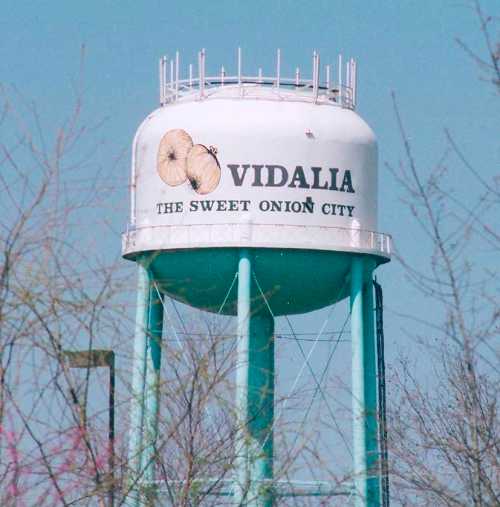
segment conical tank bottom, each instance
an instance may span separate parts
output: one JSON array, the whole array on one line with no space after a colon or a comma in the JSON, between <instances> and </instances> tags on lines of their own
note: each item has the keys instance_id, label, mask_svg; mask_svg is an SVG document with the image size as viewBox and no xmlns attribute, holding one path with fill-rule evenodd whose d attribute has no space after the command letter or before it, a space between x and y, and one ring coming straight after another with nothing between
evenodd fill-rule
<instances>
[{"instance_id":1,"label":"conical tank bottom","mask_svg":"<svg viewBox=\"0 0 500 507\"><path fill-rule=\"evenodd\" d=\"M253 285L252 294L262 305L261 290L274 315L295 314L309 312L332 304L348 296L348 284L346 280L350 269L352 253L330 251L256 248L251 249L253 259ZM232 315L236 315L237 284L235 278L238 268L239 248L206 248L202 249L149 252L141 255L151 257L150 267L160 290L177 300L199 309L211 312ZM377 263L386 262L382 257L372 256Z\"/></svg>"}]
</instances>

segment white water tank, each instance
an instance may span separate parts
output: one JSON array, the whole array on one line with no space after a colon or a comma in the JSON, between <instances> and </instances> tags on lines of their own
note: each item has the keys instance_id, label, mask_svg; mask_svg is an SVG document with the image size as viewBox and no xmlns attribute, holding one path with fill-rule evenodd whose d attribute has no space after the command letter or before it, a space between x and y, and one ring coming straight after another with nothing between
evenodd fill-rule
<instances>
[{"instance_id":1,"label":"white water tank","mask_svg":"<svg viewBox=\"0 0 500 507\"><path fill-rule=\"evenodd\" d=\"M346 297L345 282L353 254L369 255L377 265L390 259L390 237L377 231L377 145L373 131L356 112L356 67L353 60L336 66L336 80L332 79L334 69L328 66L320 73L319 55L313 55L312 78L302 78L299 71L290 79L282 78L278 53L276 76L244 75L239 54L237 74L229 77L223 69L217 76L205 76L204 52L200 52L197 78L190 67L187 78L181 80L178 57L169 65L163 58L160 63L160 107L147 117L137 131L133 144L130 223L123 237L123 255L134 261L146 256L162 291L193 306L213 311L235 312L234 277L241 247L252 249L254 273L270 297L275 315L311 311Z\"/></svg>"}]
</instances>

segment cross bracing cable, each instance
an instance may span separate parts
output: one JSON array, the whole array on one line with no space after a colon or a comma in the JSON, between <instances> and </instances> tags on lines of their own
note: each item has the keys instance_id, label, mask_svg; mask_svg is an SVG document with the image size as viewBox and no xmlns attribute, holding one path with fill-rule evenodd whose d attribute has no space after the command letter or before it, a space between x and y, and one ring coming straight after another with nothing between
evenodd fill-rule
<instances>
[{"instance_id":1,"label":"cross bracing cable","mask_svg":"<svg viewBox=\"0 0 500 507\"><path fill-rule=\"evenodd\" d=\"M180 349L181 356L189 369L190 364L189 360L186 356L184 347L182 345L181 341L179 340L177 332L173 323L166 305L164 300L161 296L156 281L152 281L157 292L163 307L165 315L167 319L174 334L175 339ZM205 405L205 409L211 423L216 427L217 427L214 420L213 415L211 412L210 407L206 406ZM184 328L185 326L183 321L179 314L178 315ZM178 380L180 381L180 377Z\"/></svg>"},{"instance_id":2,"label":"cross bracing cable","mask_svg":"<svg viewBox=\"0 0 500 507\"><path fill-rule=\"evenodd\" d=\"M164 298L162 298L156 280L152 282L161 302L167 319L173 332L175 341L181 350L180 351L183 359L189 368L190 365L189 359L186 357L184 348L179 338L180 333L176 330L165 302ZM236 272L219 309L217 314L219 315L222 311L229 297L237 278L237 272ZM187 335L191 334L187 331L187 327L173 299L171 297L170 300L183 329L183 334ZM210 407L206 404L205 409L209 418L211 423L219 430L218 426L215 422Z\"/></svg>"},{"instance_id":3,"label":"cross bracing cable","mask_svg":"<svg viewBox=\"0 0 500 507\"><path fill-rule=\"evenodd\" d=\"M182 346L178 336L180 334L188 336L196 335L201 336L206 336L202 333L193 333L189 332L175 302L172 298L169 298L176 313L177 317L181 324L183 331L181 332L176 330L174 326L172 325L173 332L174 332L175 340L178 344L180 348ZM237 279L238 273L236 272L228 289L221 305L218 310L217 315L220 315L226 304L232 290ZM156 290L159 297L162 302L163 307L167 317L169 316L168 311L161 295L156 281L154 281L154 285ZM225 337L236 336L235 334L227 334L225 335L220 335ZM172 324L171 320L169 319L171 324Z\"/></svg>"},{"instance_id":4,"label":"cross bracing cable","mask_svg":"<svg viewBox=\"0 0 500 507\"><path fill-rule=\"evenodd\" d=\"M228 290L224 299L217 313L219 315L222 311L229 297L235 283L238 277L238 272L236 271L234 275L233 279Z\"/></svg>"},{"instance_id":5,"label":"cross bracing cable","mask_svg":"<svg viewBox=\"0 0 500 507\"><path fill-rule=\"evenodd\" d=\"M182 345L177 332L170 317L170 314L165 303L164 299L161 294L157 285L156 280L153 280L153 284L156 291L159 299L161 302L166 317L171 326L174 336L175 339L177 343L181 349L181 353L183 357L187 364L188 362L187 358L184 357L184 351L182 347Z\"/></svg>"},{"instance_id":6,"label":"cross bracing cable","mask_svg":"<svg viewBox=\"0 0 500 507\"><path fill-rule=\"evenodd\" d=\"M299 381L306 367L307 366L328 408L331 417L338 430L339 429L338 424L324 393L310 364L309 360L333 313L335 307L332 306L320 329L318 334L311 347L307 356L297 340L299 347L304 358L304 360L299 371L294 380L289 395L284 401L277 416L274 420L260 448L263 449L271 435L274 428L281 417L286 407L288 401L295 393ZM268 300L264 293L254 272L252 273L258 289L267 307L273 318L275 317ZM341 294L344 289L347 279L348 278L344 278L344 282L338 292L337 297ZM290 321L286 316L288 324L290 327L293 335L294 331ZM349 452L351 452L341 432L339 431Z\"/></svg>"},{"instance_id":7,"label":"cross bracing cable","mask_svg":"<svg viewBox=\"0 0 500 507\"><path fill-rule=\"evenodd\" d=\"M317 395L321 388L320 387L324 380L328 371L335 352L339 343L343 340L340 339L345 328L349 320L349 313L345 320L337 340L335 340L334 345L328 356L326 364L319 380L319 385L317 385L302 419L299 430L296 435L295 439L291 447L291 453L296 445L298 439L301 432L304 427ZM344 436L339 427L337 421L333 416L334 423L349 453L352 458L352 453L350 448L346 441Z\"/></svg>"}]
</instances>

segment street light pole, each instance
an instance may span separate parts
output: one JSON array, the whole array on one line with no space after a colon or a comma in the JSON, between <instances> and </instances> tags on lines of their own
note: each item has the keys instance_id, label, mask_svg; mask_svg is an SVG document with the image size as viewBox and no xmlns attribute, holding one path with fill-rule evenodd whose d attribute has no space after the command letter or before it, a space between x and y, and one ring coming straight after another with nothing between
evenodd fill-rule
<instances>
[{"instance_id":1,"label":"street light pole","mask_svg":"<svg viewBox=\"0 0 500 507\"><path fill-rule=\"evenodd\" d=\"M109 367L109 386L108 409L109 416L108 423L108 446L109 444L108 465L110 478L110 482L108 495L109 499L109 507L114 507L114 492L115 488L114 481L115 453L115 357L115 353L111 350L93 349L95 350L75 351L63 351L63 356L70 368L85 369L100 367Z\"/></svg>"},{"instance_id":2,"label":"street light pole","mask_svg":"<svg viewBox=\"0 0 500 507\"><path fill-rule=\"evenodd\" d=\"M109 416L108 439L109 445L108 465L110 477L109 502L110 507L114 507L115 477L114 478L115 458L115 380L115 356L113 351L111 351L111 356L109 364L109 400L108 402Z\"/></svg>"}]
</instances>

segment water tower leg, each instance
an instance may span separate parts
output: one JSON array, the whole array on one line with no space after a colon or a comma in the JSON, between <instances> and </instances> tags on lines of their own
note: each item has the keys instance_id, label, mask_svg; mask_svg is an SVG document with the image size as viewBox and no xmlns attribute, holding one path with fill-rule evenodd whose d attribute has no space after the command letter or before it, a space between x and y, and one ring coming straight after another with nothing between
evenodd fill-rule
<instances>
[{"instance_id":1,"label":"water tower leg","mask_svg":"<svg viewBox=\"0 0 500 507\"><path fill-rule=\"evenodd\" d=\"M368 278L364 285L363 292L363 313L365 338L364 343L365 352L364 355L365 363L364 367L365 371L365 414L366 459L368 475L367 483L368 495L368 505L380 506L380 487L381 483L380 466L380 458L378 436L378 417L377 392L378 388L377 375L377 366L376 343L374 315L374 302L372 274L374 267L369 265Z\"/></svg>"},{"instance_id":2,"label":"water tower leg","mask_svg":"<svg viewBox=\"0 0 500 507\"><path fill-rule=\"evenodd\" d=\"M142 463L144 471L144 479L147 483L154 484L155 479L156 447L158 432L159 400L161 356L161 345L163 325L163 301L161 296L156 289L156 287L151 287L148 330L146 362L145 391L145 409L143 435L143 450ZM156 489L154 485L151 489L153 496Z\"/></svg>"},{"instance_id":3,"label":"water tower leg","mask_svg":"<svg viewBox=\"0 0 500 507\"><path fill-rule=\"evenodd\" d=\"M251 258L248 250L243 249L240 254L238 274L238 343L237 350L236 385L237 436L235 442L236 459L235 464L236 469L234 491L235 505L253 507L271 507L273 503L271 484L273 473L273 442L272 427L274 408L274 321L272 316L267 310L262 311L265 306L259 297L259 311L253 314L252 296Z\"/></svg>"},{"instance_id":4,"label":"water tower leg","mask_svg":"<svg viewBox=\"0 0 500 507\"><path fill-rule=\"evenodd\" d=\"M273 471L273 436L272 429L274 413L274 319L267 310L251 316L250 325L248 408L248 429L251 445L249 458L252 480L256 481L251 489L251 500L248 505L258 507L271 507L273 503L272 487Z\"/></svg>"},{"instance_id":5,"label":"water tower leg","mask_svg":"<svg viewBox=\"0 0 500 507\"><path fill-rule=\"evenodd\" d=\"M149 311L150 287L148 270L141 264L137 262L138 272L137 303L132 372L132 377L130 409L129 449L128 453L129 481L135 493L134 485L140 475L141 467L143 417L144 419L144 394L146 365L147 335L146 331L149 318ZM139 501L135 494L130 496L138 501L129 501L126 505L134 505Z\"/></svg>"},{"instance_id":6,"label":"water tower leg","mask_svg":"<svg viewBox=\"0 0 500 507\"><path fill-rule=\"evenodd\" d=\"M141 496L139 484L144 479L154 479L152 455L156 439L157 423L157 389L159 377L161 325L163 317L163 308L155 290L151 283L150 273L146 266L137 261L138 271L137 304L132 373L130 412L129 448L128 455L130 492L125 502L128 507L141 505Z\"/></svg>"},{"instance_id":7,"label":"water tower leg","mask_svg":"<svg viewBox=\"0 0 500 507\"><path fill-rule=\"evenodd\" d=\"M235 473L234 496L235 505L243 506L247 497L249 486L250 476L248 464L248 438L246 430L248 382L248 358L250 330L251 302L251 262L248 250L241 250L238 268L237 342L236 375L236 398L235 402L237 431L235 441Z\"/></svg>"},{"instance_id":8,"label":"water tower leg","mask_svg":"<svg viewBox=\"0 0 500 507\"><path fill-rule=\"evenodd\" d=\"M352 370L353 451L353 469L356 507L378 507L380 503L379 477L377 465L378 455L377 427L376 382L376 363L373 308L372 273L374 267L373 263L358 256L353 259L351 270L351 301ZM369 275L365 284L365 273Z\"/></svg>"}]
</instances>

